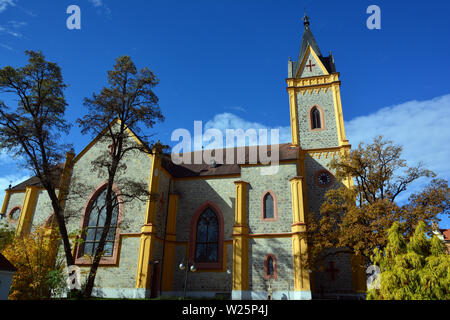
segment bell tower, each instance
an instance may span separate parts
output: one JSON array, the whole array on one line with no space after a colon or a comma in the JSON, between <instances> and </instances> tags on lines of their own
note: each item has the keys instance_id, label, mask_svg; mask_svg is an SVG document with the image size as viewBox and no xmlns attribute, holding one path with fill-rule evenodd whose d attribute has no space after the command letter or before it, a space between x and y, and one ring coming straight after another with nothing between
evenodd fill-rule
<instances>
[{"instance_id":1,"label":"bell tower","mask_svg":"<svg viewBox=\"0 0 450 320\"><path fill-rule=\"evenodd\" d=\"M300 50L297 61L289 59L288 66L287 90L289 94L292 144L304 150L347 146L349 144L346 138L341 104L339 75L336 71L334 59L331 53L328 57L323 56L310 28L309 17L305 15L303 19L304 29Z\"/></svg>"}]
</instances>

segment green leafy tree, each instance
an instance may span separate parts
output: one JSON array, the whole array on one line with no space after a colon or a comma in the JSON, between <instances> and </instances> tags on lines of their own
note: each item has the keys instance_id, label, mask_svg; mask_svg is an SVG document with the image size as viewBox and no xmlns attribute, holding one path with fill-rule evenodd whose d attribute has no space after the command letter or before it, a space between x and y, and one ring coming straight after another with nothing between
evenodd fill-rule
<instances>
[{"instance_id":1,"label":"green leafy tree","mask_svg":"<svg viewBox=\"0 0 450 320\"><path fill-rule=\"evenodd\" d=\"M375 249L375 253L372 258L372 262L380 268L381 273L379 276L379 287L375 286L368 291L367 299L402 300L450 300L450 255L446 254L446 249L444 244L435 234L430 240L426 235L426 224L420 221L414 233L407 243L401 231L400 224L396 221L388 231L388 241L385 250Z\"/></svg>"},{"instance_id":2,"label":"green leafy tree","mask_svg":"<svg viewBox=\"0 0 450 320\"><path fill-rule=\"evenodd\" d=\"M7 221L4 217L0 222L0 253L13 241L15 232L14 230Z\"/></svg>"}]
</instances>

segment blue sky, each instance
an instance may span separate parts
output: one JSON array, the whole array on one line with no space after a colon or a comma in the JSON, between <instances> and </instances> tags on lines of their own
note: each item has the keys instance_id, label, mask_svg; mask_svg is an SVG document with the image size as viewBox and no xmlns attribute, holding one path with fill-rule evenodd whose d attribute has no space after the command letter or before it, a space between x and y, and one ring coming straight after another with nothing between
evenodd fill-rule
<instances>
[{"instance_id":1,"label":"blue sky","mask_svg":"<svg viewBox=\"0 0 450 320\"><path fill-rule=\"evenodd\" d=\"M61 66L65 82L69 85L65 95L69 104L67 115L71 122L85 113L81 100L105 86L106 74L118 55L130 55L138 67L148 66L161 80L156 90L166 121L156 126L154 132L161 141L169 145L171 133L179 127L193 131L193 122L200 119L207 126L221 127L226 123L232 126L281 128L281 138L289 139L289 107L285 84L288 58L297 59L303 28L301 20L305 7L311 19L311 28L323 54L332 51L342 82L341 90L347 137L355 147L360 141L369 142L376 135L381 134L404 146L404 156L412 164L422 161L444 178L450 178L448 166L450 129L450 89L447 77L449 67L450 3L446 1L308 1L228 0L138 1L89 0L53 1L0 0L0 65L22 66L27 62L23 50L42 50L48 60L56 62ZM14 159L0 153L0 189L4 189L10 181L17 182L28 175L14 167ZM81 30L68 30L66 26L66 8L73 3L81 7ZM381 30L368 30L366 8L373 3L381 7ZM81 135L75 125L65 142L73 142L78 153L89 143L90 137ZM449 218L442 222L441 227L450 228ZM422 187L425 181L418 181L413 188Z\"/></svg>"}]
</instances>

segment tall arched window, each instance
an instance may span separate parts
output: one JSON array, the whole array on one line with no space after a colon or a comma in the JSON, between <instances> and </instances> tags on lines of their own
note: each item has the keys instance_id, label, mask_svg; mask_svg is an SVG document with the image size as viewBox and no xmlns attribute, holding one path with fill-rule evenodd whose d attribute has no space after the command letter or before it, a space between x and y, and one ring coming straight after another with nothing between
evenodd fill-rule
<instances>
[{"instance_id":1,"label":"tall arched window","mask_svg":"<svg viewBox=\"0 0 450 320\"><path fill-rule=\"evenodd\" d=\"M264 266L265 271L264 276L264 278L267 279L276 279L278 278L277 273L277 260L274 254L269 254L265 257Z\"/></svg>"},{"instance_id":2,"label":"tall arched window","mask_svg":"<svg viewBox=\"0 0 450 320\"><path fill-rule=\"evenodd\" d=\"M102 183L91 195L84 209L85 214L82 223L82 228L83 232L82 239L83 240L77 251L77 264L90 264L92 260L85 256L94 256L100 241L102 233L105 227L106 217L106 201L107 185ZM112 196L112 205L113 209L110 226L107 236L100 264L115 264L117 260L118 243L120 230L119 229L121 218L122 205L120 192L114 184Z\"/></svg>"},{"instance_id":3,"label":"tall arched window","mask_svg":"<svg viewBox=\"0 0 450 320\"><path fill-rule=\"evenodd\" d=\"M200 206L195 213L191 221L190 248L190 259L195 265L197 269L223 269L223 243L224 225L223 216L219 208L212 201L207 201Z\"/></svg>"},{"instance_id":4,"label":"tall arched window","mask_svg":"<svg viewBox=\"0 0 450 320\"><path fill-rule=\"evenodd\" d=\"M202 214L199 218L197 224L197 229L195 249L195 262L204 262L209 263L218 261L219 227L218 221L217 217L215 213L211 208L207 208Z\"/></svg>"},{"instance_id":5,"label":"tall arched window","mask_svg":"<svg viewBox=\"0 0 450 320\"><path fill-rule=\"evenodd\" d=\"M263 195L261 201L261 208L262 210L261 217L263 221L273 221L277 220L277 199L274 192L270 191L266 191Z\"/></svg>"},{"instance_id":6,"label":"tall arched window","mask_svg":"<svg viewBox=\"0 0 450 320\"><path fill-rule=\"evenodd\" d=\"M89 255L93 256L98 246L105 225L106 217L106 196L107 190L105 187L92 201L89 211L89 216L85 234L83 253ZM114 193L112 202L113 208L113 212L110 226L104 248L104 256L112 256L113 252L115 238L119 211L117 196Z\"/></svg>"},{"instance_id":7,"label":"tall arched window","mask_svg":"<svg viewBox=\"0 0 450 320\"><path fill-rule=\"evenodd\" d=\"M311 116L311 129L318 129L322 128L321 119L321 114L320 110L316 107L313 107L311 111L310 118Z\"/></svg>"},{"instance_id":8,"label":"tall arched window","mask_svg":"<svg viewBox=\"0 0 450 320\"><path fill-rule=\"evenodd\" d=\"M264 219L273 219L274 217L274 200L271 194L270 193L266 193L266 194L264 197Z\"/></svg>"},{"instance_id":9,"label":"tall arched window","mask_svg":"<svg viewBox=\"0 0 450 320\"><path fill-rule=\"evenodd\" d=\"M267 275L269 276L273 276L274 274L274 262L272 256L269 256L267 262Z\"/></svg>"}]
</instances>

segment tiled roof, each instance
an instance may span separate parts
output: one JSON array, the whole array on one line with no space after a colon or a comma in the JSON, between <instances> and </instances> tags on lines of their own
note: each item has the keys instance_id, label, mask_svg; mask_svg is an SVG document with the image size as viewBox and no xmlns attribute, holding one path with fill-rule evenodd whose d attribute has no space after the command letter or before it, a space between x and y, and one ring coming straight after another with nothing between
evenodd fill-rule
<instances>
[{"instance_id":1,"label":"tiled roof","mask_svg":"<svg viewBox=\"0 0 450 320\"><path fill-rule=\"evenodd\" d=\"M222 149L223 159L222 161L218 161L214 167L210 163L206 163L202 160L203 164L174 164L169 154L165 154L162 159L162 165L173 177L177 178L203 176L229 175L240 174L240 164L252 164L251 161L250 155L253 154L257 155L256 163L261 164L261 159L259 157L259 149L261 146L249 146L245 147L242 147L226 149ZM279 161L296 160L298 156L299 149L298 147L294 147L289 143L277 145L279 148ZM202 153L208 152L204 150L202 151L192 152L184 155L186 158L191 159L190 163L193 163L196 156L201 159L204 159ZM233 152L234 156L234 163L227 163L227 152ZM240 152L244 153L245 159L244 163L237 163L237 157ZM270 155L273 146L263 146L267 147L267 151L261 153ZM212 152L212 156L216 155Z\"/></svg>"},{"instance_id":2,"label":"tiled roof","mask_svg":"<svg viewBox=\"0 0 450 320\"><path fill-rule=\"evenodd\" d=\"M261 146L249 146L226 149L222 149L223 155L223 160L219 162L213 167L210 163L206 163L198 164L175 164L172 160L170 154L162 154L162 166L175 178L206 176L222 176L240 174L241 171L240 164L253 164L253 159L249 156L253 154L257 155L257 163L261 164L261 159L259 157L259 153ZM279 149L279 161L294 160L298 159L299 147L294 147L289 143L277 145ZM33 186L42 187L40 180L35 176L11 188L16 191L24 190L28 186ZM63 164L55 166L54 179L56 186L59 182L63 167ZM196 156L203 158L202 153L207 152L208 150L186 153L184 156L190 158L193 163ZM227 163L227 152L234 152L234 162L230 164ZM274 146L268 145L266 150L262 150L262 154L267 154L269 158ZM245 155L245 159L244 163L237 163L238 156L242 151Z\"/></svg>"},{"instance_id":3,"label":"tiled roof","mask_svg":"<svg viewBox=\"0 0 450 320\"><path fill-rule=\"evenodd\" d=\"M443 235L444 236L444 240L449 241L450 239L450 229L440 229L440 231Z\"/></svg>"},{"instance_id":4,"label":"tiled roof","mask_svg":"<svg viewBox=\"0 0 450 320\"><path fill-rule=\"evenodd\" d=\"M40 180L37 176L34 176L30 178L15 186L11 188L11 190L16 191L20 191L25 190L26 187L29 186L43 187L42 184ZM60 179L62 171L64 164L59 164L55 166L54 166L52 178L54 183L54 185L58 186L59 184Z\"/></svg>"}]
</instances>

